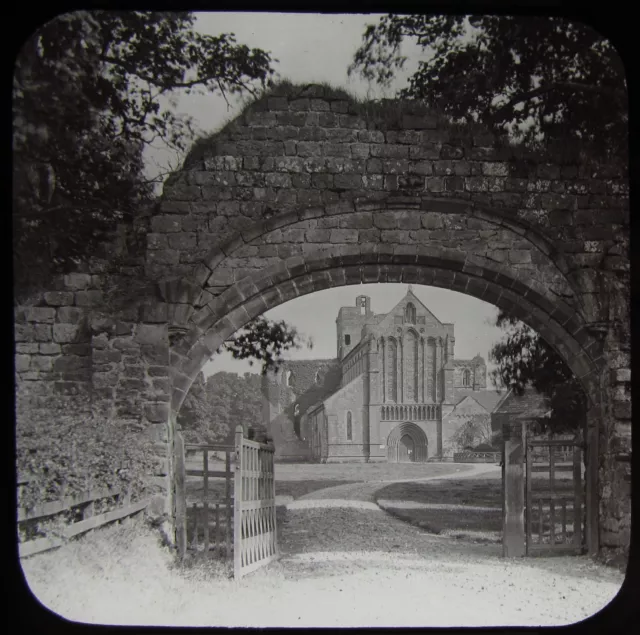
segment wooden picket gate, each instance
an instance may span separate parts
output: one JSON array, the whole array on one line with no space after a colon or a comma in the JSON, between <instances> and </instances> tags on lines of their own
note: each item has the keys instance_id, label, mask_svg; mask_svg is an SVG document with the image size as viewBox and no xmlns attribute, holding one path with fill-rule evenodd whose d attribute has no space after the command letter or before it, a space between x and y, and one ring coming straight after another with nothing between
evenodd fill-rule
<instances>
[{"instance_id":1,"label":"wooden picket gate","mask_svg":"<svg viewBox=\"0 0 640 635\"><path fill-rule=\"evenodd\" d=\"M579 440L530 438L525 434L526 445L525 454L526 475L525 480L526 492L525 501L526 555L536 555L545 553L580 554L583 548L583 537L584 511L582 487L582 448Z\"/></svg>"},{"instance_id":2,"label":"wooden picket gate","mask_svg":"<svg viewBox=\"0 0 640 635\"><path fill-rule=\"evenodd\" d=\"M522 418L503 426L504 450L503 477L503 556L510 557L559 554L557 555L582 554L586 512L583 493L583 445L579 438L551 439L528 435L528 422Z\"/></svg>"},{"instance_id":3,"label":"wooden picket gate","mask_svg":"<svg viewBox=\"0 0 640 635\"><path fill-rule=\"evenodd\" d=\"M239 578L265 565L279 557L277 537L274 464L274 446L270 443L262 443L244 438L242 426L237 426L236 437L234 520L234 577Z\"/></svg>"},{"instance_id":4,"label":"wooden picket gate","mask_svg":"<svg viewBox=\"0 0 640 635\"><path fill-rule=\"evenodd\" d=\"M230 560L233 555L233 573L235 578L239 578L278 558L275 496L274 445L244 438L242 426L237 426L234 446L184 444L181 433L177 433L174 441L176 546L181 560L188 552L208 555ZM188 467L185 452L196 453L201 461L201 468ZM224 464L224 469L211 469L216 467L212 453L217 454L217 461ZM193 477L202 478L202 490L194 489L197 482ZM191 477L189 490L187 494L187 477Z\"/></svg>"},{"instance_id":5,"label":"wooden picket gate","mask_svg":"<svg viewBox=\"0 0 640 635\"><path fill-rule=\"evenodd\" d=\"M187 551L230 559L232 555L233 499L232 495L233 475L231 467L235 447L231 446L208 444L184 444L182 437L178 432L176 440L176 541L181 558ZM191 486L187 492L186 477L198 477L202 479L201 490ZM187 467L187 457L195 455L201 467ZM190 479L190 486L198 485L195 479Z\"/></svg>"}]
</instances>

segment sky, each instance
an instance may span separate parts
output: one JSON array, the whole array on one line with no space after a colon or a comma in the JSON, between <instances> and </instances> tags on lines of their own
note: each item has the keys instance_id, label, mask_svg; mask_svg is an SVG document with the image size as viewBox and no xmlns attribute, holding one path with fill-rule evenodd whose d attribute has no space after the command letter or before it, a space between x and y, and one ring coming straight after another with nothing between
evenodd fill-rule
<instances>
[{"instance_id":1,"label":"sky","mask_svg":"<svg viewBox=\"0 0 640 635\"><path fill-rule=\"evenodd\" d=\"M388 88L382 89L356 76L347 77L347 69L361 41L366 24L377 23L380 14L349 14L345 15L211 12L197 14L196 29L205 34L235 33L237 42L269 51L278 62L275 66L280 77L302 83L327 82L364 98L390 98L406 83L406 79L417 66L417 61L423 53L414 45L407 43L402 50L409 58L405 68ZM336 356L335 321L340 306L354 306L356 295L363 294L371 296L373 310L378 313L388 312L406 293L407 285L379 284L344 287L313 293L281 305L265 314L270 319L284 319L315 344L312 349L304 348L290 352L286 357L292 359L331 358ZM479 352L488 363L488 352L492 344L501 337L502 331L492 326L496 313L495 307L469 296L437 288L413 285L414 292L440 321L455 323L456 358L471 358ZM194 118L197 129L203 134L214 133L240 112L241 102L236 99L228 104L221 95L192 95L183 95L178 101L178 110ZM234 360L227 354L221 354L202 369L206 376L222 370L233 372L259 372L260 368L245 361ZM180 164L179 158L156 148L149 157L149 172Z\"/></svg>"},{"instance_id":2,"label":"sky","mask_svg":"<svg viewBox=\"0 0 640 635\"><path fill-rule=\"evenodd\" d=\"M408 284L380 284L352 285L315 292L285 303L265 313L265 317L274 320L284 320L295 327L307 342L310 338L313 348L303 347L285 354L285 359L335 359L337 351L335 321L341 306L354 306L357 295L368 295L371 299L371 308L376 313L388 313L406 295ZM441 322L454 324L455 346L455 358L470 359L479 353L484 357L490 371L493 367L488 358L488 353L492 345L502 337L504 332L494 326L497 309L492 305L463 294L438 288L413 284L412 291ZM204 366L203 373L207 376L222 371L242 373L247 372L260 372L260 368L256 363L251 367L247 361L235 360L227 353L223 353Z\"/></svg>"}]
</instances>

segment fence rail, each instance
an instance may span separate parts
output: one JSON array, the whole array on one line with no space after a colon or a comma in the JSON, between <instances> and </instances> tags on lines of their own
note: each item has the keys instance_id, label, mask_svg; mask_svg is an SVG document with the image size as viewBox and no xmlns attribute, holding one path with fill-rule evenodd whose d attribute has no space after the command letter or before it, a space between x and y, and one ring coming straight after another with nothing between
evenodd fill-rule
<instances>
[{"instance_id":1,"label":"fence rail","mask_svg":"<svg viewBox=\"0 0 640 635\"><path fill-rule=\"evenodd\" d=\"M57 536L44 536L32 538L19 542L19 557L25 557L33 555L62 546L70 539L113 522L127 520L143 511L149 503L147 499L131 504L129 495L120 490L104 488L69 497L30 508L20 507L17 511L18 531L25 530L30 524L31 533L42 533L36 521L41 520L48 520L65 513L75 511L82 519L69 524L62 528ZM97 501L111 499L120 506L107 512L95 515L95 505Z\"/></svg>"}]
</instances>

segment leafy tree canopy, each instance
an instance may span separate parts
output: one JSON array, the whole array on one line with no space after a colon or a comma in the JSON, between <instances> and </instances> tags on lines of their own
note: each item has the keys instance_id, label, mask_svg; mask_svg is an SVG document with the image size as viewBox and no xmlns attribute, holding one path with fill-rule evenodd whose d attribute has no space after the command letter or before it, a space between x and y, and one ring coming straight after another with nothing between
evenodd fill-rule
<instances>
[{"instance_id":1,"label":"leafy tree canopy","mask_svg":"<svg viewBox=\"0 0 640 635\"><path fill-rule=\"evenodd\" d=\"M44 288L53 274L72 270L89 256L119 222L129 220L153 195L152 183L144 178L143 150L159 140L177 151L183 151L194 135L191 119L175 112L178 95L195 91L228 94L250 91L273 75L273 60L268 52L236 43L233 34L203 35L194 30L195 17L187 12L154 13L135 11L82 11L61 15L41 27L25 44L16 61L13 86L14 137L14 257L17 291L24 293Z\"/></svg>"},{"instance_id":2,"label":"leafy tree canopy","mask_svg":"<svg viewBox=\"0 0 640 635\"><path fill-rule=\"evenodd\" d=\"M550 431L561 433L577 431L583 425L587 404L584 390L569 368L556 351L549 346L540 335L518 320L500 311L496 322L497 326L505 329L505 338L493 346L488 356L497 367L490 373L494 384L512 388L516 394L522 395L526 387L533 387L548 398L552 417L540 422L541 431Z\"/></svg>"},{"instance_id":3,"label":"leafy tree canopy","mask_svg":"<svg viewBox=\"0 0 640 635\"><path fill-rule=\"evenodd\" d=\"M229 372L219 372L205 380L201 372L191 388L180 411L178 419L187 442L196 443L233 443L233 435L237 425L242 425L246 432L250 426L257 430L262 428L262 406L261 377L256 374L247 373L243 376Z\"/></svg>"},{"instance_id":4,"label":"leafy tree canopy","mask_svg":"<svg viewBox=\"0 0 640 635\"><path fill-rule=\"evenodd\" d=\"M273 321L263 317L259 317L251 322L247 328L241 330L230 340L224 343L221 348L231 353L234 359L247 359L250 365L257 361L262 364L262 375L271 370L276 370L283 360L282 354L289 349L301 347L304 339L293 326L288 324L284 321ZM311 340L307 340L307 347L312 348L313 344Z\"/></svg>"},{"instance_id":5,"label":"leafy tree canopy","mask_svg":"<svg viewBox=\"0 0 640 635\"><path fill-rule=\"evenodd\" d=\"M586 25L555 18L539 17L437 15L386 15L376 24L368 25L349 71L382 85L388 85L398 71L406 67L407 58L401 51L406 39L416 44L424 54L399 97L424 100L430 106L460 122L481 122L497 133L509 133L512 139L534 145L545 137L580 149L601 160L626 158L628 109L624 67L612 44Z\"/></svg>"},{"instance_id":6,"label":"leafy tree canopy","mask_svg":"<svg viewBox=\"0 0 640 635\"><path fill-rule=\"evenodd\" d=\"M277 370L283 359L283 353L288 350L301 347L304 339L295 328L283 321L274 321L260 316L222 345L218 352L228 351L234 359L248 360L250 365L261 363L261 375L246 373L243 378L235 373L219 372L205 380L201 372L192 385L180 411L178 420L185 432L185 437L188 441L200 443L209 442L233 443L231 437L237 424L242 424L246 431L250 427L258 431L262 426L262 409L261 376L272 370ZM307 347L312 348L312 340L307 340Z\"/></svg>"}]
</instances>

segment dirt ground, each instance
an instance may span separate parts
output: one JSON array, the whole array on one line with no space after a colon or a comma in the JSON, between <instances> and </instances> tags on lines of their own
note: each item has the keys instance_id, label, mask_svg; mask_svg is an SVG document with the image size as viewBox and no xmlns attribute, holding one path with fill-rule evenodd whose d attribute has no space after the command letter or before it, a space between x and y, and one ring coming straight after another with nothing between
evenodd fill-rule
<instances>
[{"instance_id":1,"label":"dirt ground","mask_svg":"<svg viewBox=\"0 0 640 635\"><path fill-rule=\"evenodd\" d=\"M374 503L375 493L389 482L375 479L361 482L342 484L311 492L278 508L280 560L237 581L203 573L179 572L171 568L167 552L154 556L148 544L144 561L134 560L136 540L118 541L118 561L108 572L104 567L93 588L83 577L89 565L56 557L51 553L29 559L23 565L36 595L46 604L69 619L95 623L247 627L340 627L558 625L579 621L599 611L618 593L624 575L593 563L586 557L569 557L503 560L500 544L480 544L426 532L384 512ZM498 474L494 466L479 465L460 472L449 472L449 478L470 479ZM447 488L447 474L413 475L414 479L438 481ZM91 558L96 549L87 549L85 558ZM131 558L119 550L132 549ZM390 474L400 480L407 475ZM126 574L116 573L127 565Z\"/></svg>"}]
</instances>

